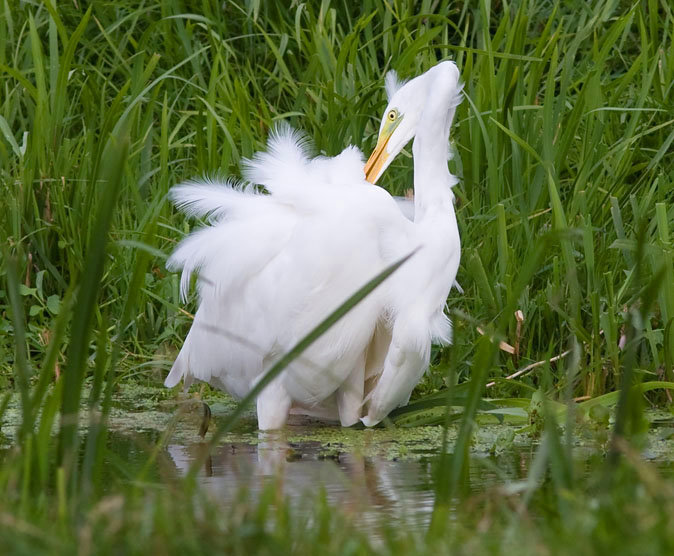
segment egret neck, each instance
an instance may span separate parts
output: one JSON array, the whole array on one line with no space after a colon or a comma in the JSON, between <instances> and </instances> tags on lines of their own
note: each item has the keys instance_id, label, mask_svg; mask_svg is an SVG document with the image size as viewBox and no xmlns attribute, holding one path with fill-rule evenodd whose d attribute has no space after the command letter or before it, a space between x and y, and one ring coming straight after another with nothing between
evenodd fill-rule
<instances>
[{"instance_id":1,"label":"egret neck","mask_svg":"<svg viewBox=\"0 0 674 556\"><path fill-rule=\"evenodd\" d=\"M419 222L431 215L447 214L448 211L454 213L454 195L451 188L458 180L449 172L447 156L450 126L456 109L447 105L452 100L445 97L438 98L431 92L424 110L418 130L413 143L414 169L415 222ZM444 116L438 117L439 113Z\"/></svg>"}]
</instances>

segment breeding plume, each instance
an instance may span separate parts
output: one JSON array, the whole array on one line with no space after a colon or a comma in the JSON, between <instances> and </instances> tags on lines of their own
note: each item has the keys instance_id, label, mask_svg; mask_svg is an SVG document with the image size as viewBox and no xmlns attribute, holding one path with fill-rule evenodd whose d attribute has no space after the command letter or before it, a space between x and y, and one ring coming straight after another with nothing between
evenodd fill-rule
<instances>
[{"instance_id":1,"label":"breeding plume","mask_svg":"<svg viewBox=\"0 0 674 556\"><path fill-rule=\"evenodd\" d=\"M405 404L429 364L431 342L448 343L451 339L451 325L443 310L459 265L460 245L452 188L456 181L447 168L450 126L462 92L458 69L453 62L443 62L408 83L400 83L393 72L387 75L386 86L389 102L381 125L377 146L364 168L361 153L351 146L334 158L310 157L306 140L288 127L278 127L270 136L267 152L259 153L244 163L244 183L204 181L182 184L170 190L173 201L188 215L209 218L209 225L184 238L168 261L169 270L182 269L182 294L187 295L191 274L196 272L199 304L191 329L165 383L169 388L180 382L205 381L239 398L245 396L268 368L354 292L390 264L417 249L415 255L319 339L262 391L256 400L259 429L283 427L290 411L337 419L346 427L362 420L368 427L379 422L395 407ZM406 215L393 197L374 184L386 167L414 136L414 212Z\"/></svg>"}]
</instances>

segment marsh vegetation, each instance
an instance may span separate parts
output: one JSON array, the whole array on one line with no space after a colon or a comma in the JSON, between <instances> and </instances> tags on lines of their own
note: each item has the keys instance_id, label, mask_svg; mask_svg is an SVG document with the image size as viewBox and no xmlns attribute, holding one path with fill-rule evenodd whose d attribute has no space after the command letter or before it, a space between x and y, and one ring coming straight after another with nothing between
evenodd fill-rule
<instances>
[{"instance_id":1,"label":"marsh vegetation","mask_svg":"<svg viewBox=\"0 0 674 556\"><path fill-rule=\"evenodd\" d=\"M674 552L674 480L671 475L671 391L674 387L674 12L668 0L622 1L414 2L222 2L100 3L0 1L0 247L2 282L0 289L0 537L6 553L317 553L665 554ZM292 423L267 460L288 470L312 461L341 469L346 490L403 473L423 477L417 485L386 490L409 500L422 491L426 516L419 521L389 500L363 509L331 495L329 486L293 490L293 480L264 472L256 487L229 472L226 497L208 478L234 466L265 460L248 415L235 416L232 401L202 386L185 395L159 387L189 327L192 307L179 304L179 278L164 269L166 256L191 225L175 213L165 197L171 185L201 174L239 175L238 162L262 147L275 121L286 120L309 135L317 152L333 156L352 143L368 153L374 145L385 100L382 76L392 67L403 77L414 76L447 57L461 67L466 96L455 117L452 170L462 179L455 189L463 253L458 279L465 293L449 297L455 345L433 351L431 367L408 407L394 413L382 429L340 431L322 424ZM400 156L379 182L394 194L403 194L412 182L411 156ZM204 441L197 436L200 402L206 400L216 416Z\"/></svg>"}]
</instances>

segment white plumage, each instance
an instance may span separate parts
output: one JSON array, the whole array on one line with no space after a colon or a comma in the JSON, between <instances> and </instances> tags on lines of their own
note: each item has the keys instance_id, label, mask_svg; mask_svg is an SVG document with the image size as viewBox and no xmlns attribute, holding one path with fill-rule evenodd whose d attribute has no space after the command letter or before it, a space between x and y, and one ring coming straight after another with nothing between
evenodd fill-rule
<instances>
[{"instance_id":1,"label":"white plumage","mask_svg":"<svg viewBox=\"0 0 674 556\"><path fill-rule=\"evenodd\" d=\"M365 181L362 154L351 146L335 158L310 157L305 139L285 125L271 134L267 150L244 162L245 185L231 181L202 181L183 184L171 189L171 199L188 215L209 218L209 225L189 235L175 250L167 265L170 270L182 269L182 294L186 295L193 272L198 274L199 305L193 325L165 383L169 388L184 378L187 385L194 379L205 381L241 399L272 364L361 286L394 261L420 246L418 253L311 346L257 397L258 427L266 429L282 427L290 410L339 419L345 427L362 419L366 425L376 424L397 406L405 403L428 365L431 341L450 342L452 326L442 310L459 265L460 247L451 187L456 181L447 168L447 145L450 125L460 97L459 72L452 62L444 62L404 85L394 76L387 76L386 84L390 99L377 147L364 170L373 183L413 136L415 171L414 222L408 218L388 192ZM393 110L399 120L390 119ZM264 187L265 193L250 184Z\"/></svg>"}]
</instances>

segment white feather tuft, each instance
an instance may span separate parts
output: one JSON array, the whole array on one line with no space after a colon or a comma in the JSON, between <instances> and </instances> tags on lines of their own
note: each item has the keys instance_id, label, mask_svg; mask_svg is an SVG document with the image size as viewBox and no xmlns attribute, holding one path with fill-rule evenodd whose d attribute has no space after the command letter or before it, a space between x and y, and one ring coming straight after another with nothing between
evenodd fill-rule
<instances>
[{"instance_id":1,"label":"white feather tuft","mask_svg":"<svg viewBox=\"0 0 674 556\"><path fill-rule=\"evenodd\" d=\"M452 341L452 321L442 312L438 312L430 319L430 330L431 336L434 342L440 345L451 345Z\"/></svg>"},{"instance_id":2,"label":"white feather tuft","mask_svg":"<svg viewBox=\"0 0 674 556\"><path fill-rule=\"evenodd\" d=\"M228 213L235 211L237 206L251 197L258 195L254 188L236 180L229 179L222 182L208 178L203 178L199 180L190 180L172 188L169 193L169 197L180 211L191 217L206 217L212 221L218 221Z\"/></svg>"},{"instance_id":3,"label":"white feather tuft","mask_svg":"<svg viewBox=\"0 0 674 556\"><path fill-rule=\"evenodd\" d=\"M390 101L393 96L408 80L400 80L395 70L390 70L385 77L385 88L388 100Z\"/></svg>"},{"instance_id":4,"label":"white feather tuft","mask_svg":"<svg viewBox=\"0 0 674 556\"><path fill-rule=\"evenodd\" d=\"M242 173L247 180L253 183L263 185L271 190L278 184L278 180L285 178L292 180L299 178L309 161L311 150L311 144L307 137L292 128L286 122L280 122L271 132L267 144L267 152L258 152L250 159L243 159L242 164Z\"/></svg>"},{"instance_id":5,"label":"white feather tuft","mask_svg":"<svg viewBox=\"0 0 674 556\"><path fill-rule=\"evenodd\" d=\"M212 254L210 237L215 229L211 227L206 227L194 232L180 242L167 261L166 268L170 271L175 271L182 270L180 289L181 300L185 301L188 296L191 277L192 273L199 270L202 266L208 262L209 258Z\"/></svg>"}]
</instances>

